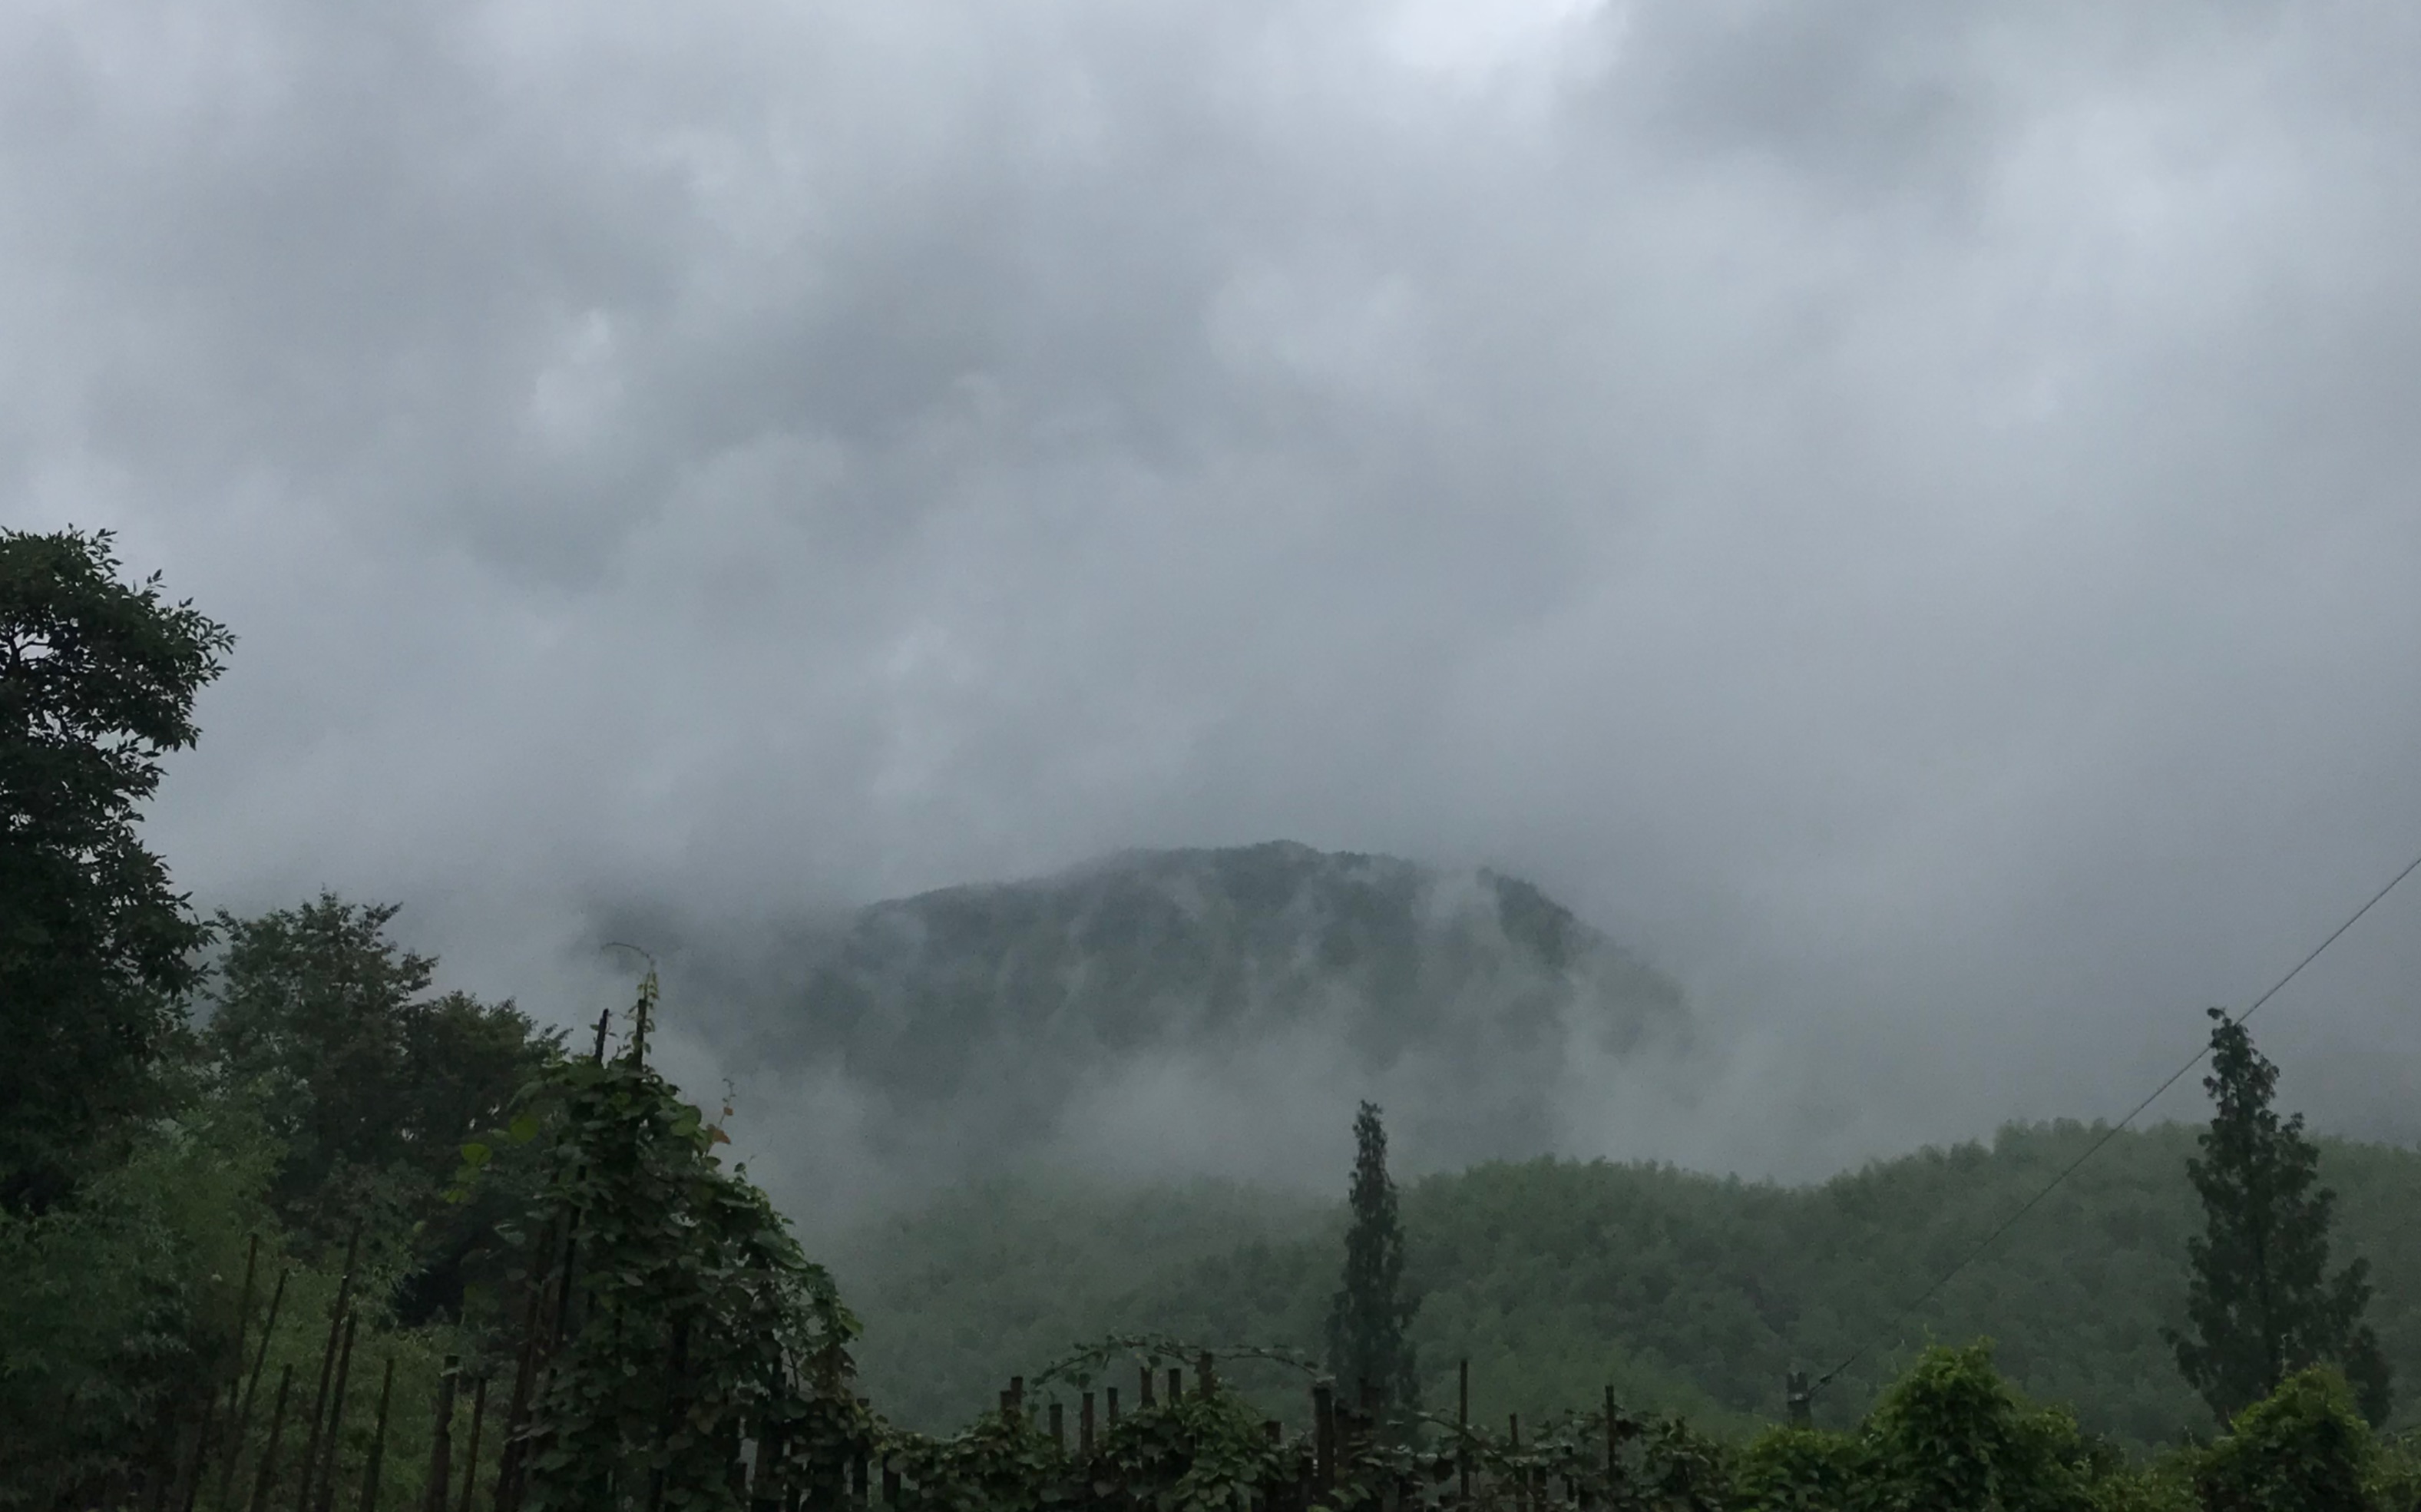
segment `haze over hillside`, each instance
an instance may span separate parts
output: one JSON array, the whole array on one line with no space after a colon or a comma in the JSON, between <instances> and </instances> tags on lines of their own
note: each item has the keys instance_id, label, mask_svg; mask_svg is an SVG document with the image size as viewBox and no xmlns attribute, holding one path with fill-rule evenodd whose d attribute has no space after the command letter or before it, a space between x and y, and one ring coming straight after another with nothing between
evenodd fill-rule
<instances>
[{"instance_id":1,"label":"haze over hillside","mask_svg":"<svg viewBox=\"0 0 2421 1512\"><path fill-rule=\"evenodd\" d=\"M1483 869L1445 870L1389 856L1329 852L1278 841L1236 849L1129 851L1040 879L950 888L873 905L789 938L742 974L715 974L717 950L697 950L690 990L725 1005L723 1052L751 1074L750 1108L806 1119L883 1172L930 1179L1039 1159L1075 1158L1092 1169L1283 1177L1337 1145L1357 1098L1386 1102L1406 1168L1438 1168L1564 1148L1572 1099L1602 1095L1610 1068L1687 1053L1691 1015L1678 985L1525 881Z\"/></svg>"},{"instance_id":2,"label":"haze over hillside","mask_svg":"<svg viewBox=\"0 0 2421 1512\"><path fill-rule=\"evenodd\" d=\"M2202 1220L2184 1169L2196 1130L2170 1123L2123 1134L1913 1314L1903 1310L2101 1135L2093 1127L2069 1123L2006 1128L1991 1142L1930 1148L1804 1187L1744 1183L1645 1164L1546 1161L1488 1165L1407 1182L1402 1202L1414 1284L1425 1296L1413 1322L1427 1400L1450 1411L1458 1359L1471 1360L1475 1415L1490 1422L1512 1411L1534 1422L1615 1385L1626 1401L1682 1410L1707 1428L1742 1432L1778 1414L1786 1371L1851 1364L1816 1404L1820 1422L1846 1426L1928 1341L1995 1340L1999 1364L2029 1392L2074 1406L2088 1427L2140 1448L2209 1428L2206 1411L2179 1376L2161 1330L2183 1322L2186 1240ZM1075 1342L1112 1333L1159 1333L1201 1342L1280 1345L1315 1352L1339 1269L1344 1168L1321 1198L1205 1183L1117 1192L1070 1180L978 1183L847 1237L830 1255L867 1329L859 1353L868 1385L905 1420L954 1424L987 1403L1009 1373L1035 1373ZM2387 1146L2326 1141L2322 1177L2339 1194L2335 1260L2368 1259L2377 1289L2369 1315L2399 1376L2399 1426L2421 1416L2421 1155ZM1276 1370L1244 1378L1273 1408L1300 1411L1300 1379Z\"/></svg>"}]
</instances>

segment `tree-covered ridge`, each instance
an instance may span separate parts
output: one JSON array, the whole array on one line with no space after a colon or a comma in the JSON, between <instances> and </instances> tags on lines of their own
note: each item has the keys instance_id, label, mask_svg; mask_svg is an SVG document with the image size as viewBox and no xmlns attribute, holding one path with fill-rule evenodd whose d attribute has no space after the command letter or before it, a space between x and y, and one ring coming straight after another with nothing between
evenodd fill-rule
<instances>
[{"instance_id":1,"label":"tree-covered ridge","mask_svg":"<svg viewBox=\"0 0 2421 1512\"><path fill-rule=\"evenodd\" d=\"M1487 870L1445 871L1390 856L1328 852L1276 841L1244 848L1127 852L1038 880L954 887L865 907L836 928L804 939L767 974L788 983L753 1034L756 1054L776 1061L837 1063L890 1114L901 1141L926 1136L959 1148L998 1153L1045 1143L1071 1099L1136 1057L1181 1054L1213 1066L1293 1042L1389 1093L1401 1111L1398 1139L1432 1165L1553 1148L1552 1111L1537 1094L1578 1047L1620 1055L1652 1036L1685 1038L1689 1013L1679 987L1528 883ZM1426 1067L1457 1094L1415 1097L1382 1079Z\"/></svg>"},{"instance_id":2,"label":"tree-covered ridge","mask_svg":"<svg viewBox=\"0 0 2421 1512\"><path fill-rule=\"evenodd\" d=\"M1429 1403L1450 1400L1455 1361L1472 1360L1474 1395L1489 1416L1552 1411L1616 1382L1630 1402L1684 1411L1712 1428L1777 1417L1787 1370L1827 1370L1871 1339L1881 1346L1817 1398L1819 1423L1848 1424L1929 1340L1995 1339L1997 1364L2031 1396L2072 1404L2088 1428L2143 1446L2210 1429L2209 1413L2179 1377L2161 1331L2184 1320L2186 1242L2202 1217L2184 1170L2196 1130L2175 1124L2120 1135L1913 1319L1895 1316L2097 1136L2090 1127L2065 1123L2008 1128L1991 1143L1920 1151L1803 1189L1719 1178L1661 1166L1550 1161L1490 1165L1409 1183L1400 1209L1421 1306L1413 1333ZM1070 1340L1118 1330L1318 1346L1345 1223L1340 1207L1221 1184L1127 1192L1005 1180L961 1192L852 1238L833 1258L867 1327L862 1355L867 1377L906 1421L947 1422L980 1405L983 1383ZM2377 1291L2370 1317L2401 1379L2421 1373L2421 1155L2395 1148L2323 1140L2321 1176L2338 1193L2335 1254L2368 1260Z\"/></svg>"}]
</instances>

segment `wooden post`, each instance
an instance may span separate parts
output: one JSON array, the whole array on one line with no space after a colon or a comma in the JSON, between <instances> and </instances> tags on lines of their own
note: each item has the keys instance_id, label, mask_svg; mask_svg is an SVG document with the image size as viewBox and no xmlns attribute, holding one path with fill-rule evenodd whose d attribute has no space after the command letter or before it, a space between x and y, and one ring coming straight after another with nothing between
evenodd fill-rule
<instances>
[{"instance_id":1,"label":"wooden post","mask_svg":"<svg viewBox=\"0 0 2421 1512\"><path fill-rule=\"evenodd\" d=\"M1315 1440L1314 1473L1316 1493L1325 1493L1334 1484L1337 1448L1334 1392L1332 1384L1323 1379L1313 1386L1313 1409Z\"/></svg>"},{"instance_id":2,"label":"wooden post","mask_svg":"<svg viewBox=\"0 0 2421 1512\"><path fill-rule=\"evenodd\" d=\"M1120 1420L1119 1395L1117 1388L1114 1386L1106 1386L1104 1390L1105 1424L1114 1427Z\"/></svg>"},{"instance_id":3,"label":"wooden post","mask_svg":"<svg viewBox=\"0 0 2421 1512\"><path fill-rule=\"evenodd\" d=\"M886 1457L882 1462L882 1495L884 1507L897 1507L901 1500L901 1478L898 1467Z\"/></svg>"},{"instance_id":4,"label":"wooden post","mask_svg":"<svg viewBox=\"0 0 2421 1512\"><path fill-rule=\"evenodd\" d=\"M1095 1395L1091 1390L1082 1392L1080 1407L1078 1451L1080 1459L1089 1462L1094 1453L1096 1433Z\"/></svg>"},{"instance_id":5,"label":"wooden post","mask_svg":"<svg viewBox=\"0 0 2421 1512\"><path fill-rule=\"evenodd\" d=\"M1517 1464L1512 1468L1513 1489L1512 1504L1516 1512L1524 1512L1528 1505L1529 1475L1527 1468ZM1520 1420L1518 1414L1508 1414L1508 1447L1513 1457L1518 1460L1521 1444Z\"/></svg>"},{"instance_id":6,"label":"wooden post","mask_svg":"<svg viewBox=\"0 0 2421 1512\"><path fill-rule=\"evenodd\" d=\"M1213 1353L1205 1349L1198 1356L1196 1365L1197 1393L1208 1396L1213 1393L1215 1385L1215 1364Z\"/></svg>"},{"instance_id":7,"label":"wooden post","mask_svg":"<svg viewBox=\"0 0 2421 1512\"><path fill-rule=\"evenodd\" d=\"M1066 1449L1063 1405L1059 1400L1054 1399L1048 1405L1048 1426L1056 1450L1064 1453Z\"/></svg>"},{"instance_id":8,"label":"wooden post","mask_svg":"<svg viewBox=\"0 0 2421 1512\"><path fill-rule=\"evenodd\" d=\"M1786 1376L1786 1404L1788 1423L1793 1428L1806 1429L1812 1427L1812 1391L1806 1372L1792 1369Z\"/></svg>"},{"instance_id":9,"label":"wooden post","mask_svg":"<svg viewBox=\"0 0 2421 1512\"><path fill-rule=\"evenodd\" d=\"M1457 1459L1458 1504L1467 1507L1472 1499L1472 1476L1469 1448L1470 1399L1470 1363L1465 1356L1458 1364Z\"/></svg>"},{"instance_id":10,"label":"wooden post","mask_svg":"<svg viewBox=\"0 0 2421 1512\"><path fill-rule=\"evenodd\" d=\"M1618 1410L1614 1386L1609 1382L1604 1388L1606 1482L1608 1505L1617 1504L1622 1478L1619 1458L1619 1445L1622 1436L1618 1423Z\"/></svg>"},{"instance_id":11,"label":"wooden post","mask_svg":"<svg viewBox=\"0 0 2421 1512\"><path fill-rule=\"evenodd\" d=\"M525 1451L524 1437L530 1408L530 1395L535 1374L545 1289L543 1275L531 1275L525 1295L521 1344L517 1355L514 1382L508 1406L497 1480L494 1489L492 1512L514 1512L518 1505L522 1461ZM546 1252L551 1254L554 1248L551 1224L545 1237Z\"/></svg>"},{"instance_id":12,"label":"wooden post","mask_svg":"<svg viewBox=\"0 0 2421 1512\"><path fill-rule=\"evenodd\" d=\"M460 1357L448 1354L444 1359L432 1431L430 1460L422 1512L446 1512L451 1477L451 1430L456 1403Z\"/></svg>"},{"instance_id":13,"label":"wooden post","mask_svg":"<svg viewBox=\"0 0 2421 1512\"><path fill-rule=\"evenodd\" d=\"M201 1414L193 1442L190 1458L184 1461L183 1473L177 1478L172 1504L179 1512L194 1512L199 1496L200 1483L207 1469L207 1457L217 1436L218 1392L213 1385L205 1394ZM234 1410L233 1392L231 1387L228 1404L229 1411ZM240 1377L240 1350L237 1371Z\"/></svg>"},{"instance_id":14,"label":"wooden post","mask_svg":"<svg viewBox=\"0 0 2421 1512\"><path fill-rule=\"evenodd\" d=\"M1169 1403L1172 1407L1181 1400L1183 1394L1183 1374L1181 1366L1170 1366L1167 1370L1167 1395Z\"/></svg>"},{"instance_id":15,"label":"wooden post","mask_svg":"<svg viewBox=\"0 0 2421 1512\"><path fill-rule=\"evenodd\" d=\"M295 1512L309 1512L312 1485L320 1476L320 1418L327 1410L327 1382L336 1367L336 1339L344 1331L344 1319L353 1304L353 1259L361 1251L361 1222L355 1221L352 1233L344 1239L344 1273L336 1281L336 1303L327 1317L327 1343L320 1351L320 1389L310 1401L310 1436L303 1443L303 1487L295 1494Z\"/></svg>"},{"instance_id":16,"label":"wooden post","mask_svg":"<svg viewBox=\"0 0 2421 1512\"><path fill-rule=\"evenodd\" d=\"M372 1442L365 1468L363 1484L357 1512L376 1512L378 1502L395 1363L391 1353L385 1362Z\"/></svg>"},{"instance_id":17,"label":"wooden post","mask_svg":"<svg viewBox=\"0 0 2421 1512\"><path fill-rule=\"evenodd\" d=\"M217 1503L222 1511L231 1505L232 1481L252 1421L252 1413L269 1347L291 1268L281 1270L266 1316L248 1383L245 1387L241 1410L231 1426L229 1446L222 1466Z\"/></svg>"},{"instance_id":18,"label":"wooden post","mask_svg":"<svg viewBox=\"0 0 2421 1512\"><path fill-rule=\"evenodd\" d=\"M279 1384L272 1412L272 1424L249 1504L250 1512L263 1512L273 1482L293 1374L292 1365L282 1365Z\"/></svg>"},{"instance_id":19,"label":"wooden post","mask_svg":"<svg viewBox=\"0 0 2421 1512\"><path fill-rule=\"evenodd\" d=\"M312 1494L317 1474L323 1420L337 1348L348 1311L354 1266L362 1226L357 1220L350 1234L337 1297L330 1315L329 1327L309 1421L300 1485L294 1504L295 1512L311 1512Z\"/></svg>"},{"instance_id":20,"label":"wooden post","mask_svg":"<svg viewBox=\"0 0 2421 1512\"><path fill-rule=\"evenodd\" d=\"M237 1327L230 1359L227 1395L228 1419L226 1454L230 1459L240 1445L241 1426L236 1419L244 1375L243 1358L254 1292L260 1239L258 1231L249 1236L246 1265L242 1287ZM196 1443L194 1460L180 1512L192 1512L198 1499L207 1453L213 1440L211 1413L206 1412L203 1438ZM226 1494L223 1488L219 1499L223 1508Z\"/></svg>"},{"instance_id":21,"label":"wooden post","mask_svg":"<svg viewBox=\"0 0 2421 1512\"><path fill-rule=\"evenodd\" d=\"M465 1465L459 1512L471 1512L476 1481L478 1472L478 1459L489 1377L484 1373L476 1378L470 1430L465 1455Z\"/></svg>"},{"instance_id":22,"label":"wooden post","mask_svg":"<svg viewBox=\"0 0 2421 1512\"><path fill-rule=\"evenodd\" d=\"M318 1471L318 1491L313 1503L314 1512L330 1512L335 1499L335 1481L339 1457L340 1431L350 1380L350 1364L355 1342L359 1315L351 1315L347 1318L337 1364L326 1433L326 1451L323 1463Z\"/></svg>"},{"instance_id":23,"label":"wooden post","mask_svg":"<svg viewBox=\"0 0 2421 1512\"><path fill-rule=\"evenodd\" d=\"M1153 1369L1148 1363L1139 1366L1138 1411L1149 1411L1156 1405Z\"/></svg>"}]
</instances>

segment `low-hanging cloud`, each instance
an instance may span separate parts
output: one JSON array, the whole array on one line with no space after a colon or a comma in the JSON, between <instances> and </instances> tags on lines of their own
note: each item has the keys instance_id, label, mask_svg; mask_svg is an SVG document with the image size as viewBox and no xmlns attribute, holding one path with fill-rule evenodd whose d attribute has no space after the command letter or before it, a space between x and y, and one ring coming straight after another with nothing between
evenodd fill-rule
<instances>
[{"instance_id":1,"label":"low-hanging cloud","mask_svg":"<svg viewBox=\"0 0 2421 1512\"><path fill-rule=\"evenodd\" d=\"M0 508L12 522L102 524L243 637L151 832L204 903L267 907L324 884L394 899L465 985L582 1019L611 995L599 922L642 898L742 925L1133 847L1292 837L1526 875L1686 981L1704 1018L1742 1046L1729 1093L1695 1125L1605 1115L1573 1141L1796 1173L2018 1115L2115 1113L2195 1043L2203 1003L2245 1001L2421 845L2421 509L2418 18L2381 4L1953 8L1905 0L1114 5L625 6L498 0L353 13L290 0L11 8L0 27ZM2393 1131L2421 1060L2409 907L2353 934L2259 1021L2324 1123Z\"/></svg>"}]
</instances>

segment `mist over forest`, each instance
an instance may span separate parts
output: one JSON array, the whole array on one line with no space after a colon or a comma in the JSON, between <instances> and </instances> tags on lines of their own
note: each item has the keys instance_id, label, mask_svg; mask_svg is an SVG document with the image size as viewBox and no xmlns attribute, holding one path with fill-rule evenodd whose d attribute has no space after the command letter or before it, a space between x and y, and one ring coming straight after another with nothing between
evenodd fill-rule
<instances>
[{"instance_id":1,"label":"mist over forest","mask_svg":"<svg viewBox=\"0 0 2421 1512\"><path fill-rule=\"evenodd\" d=\"M1965 1383L2037 1427L2056 1472L2211 1501L2240 1420L2352 1424L2421 1485L2421 881L2381 892L2420 851L2421 22L2395 6L1570 0L684 6L473 0L362 14L289 0L0 8L0 1406L57 1434L0 1467L0 1505L92 1504L198 1472L242 1369L329 1374L341 1323L423 1396L544 1359L628 1301L532 1236L638 1195L585 1188L597 1140L632 1138L716 1255L654 1254L655 1278L776 1277L692 1300L735 1347L725 1473L812 1417L831 1446L883 1442L843 1380L858 1370L916 1460L1081 1334L1248 1336L1385 1376L1362 1429L1250 1352L1229 1375L1303 1433L1411 1444L1409 1407L1472 1388L1492 1415L1590 1408L1612 1386L1746 1485L1777 1413L1881 1476L1909 1403ZM2241 1285L2203 1130L2278 1164L2299 1278L2250 1376L2179 1343ZM327 1338L231 1292L265 1254ZM306 1502L323 1468L247 1417L220 1473L294 1450ZM325 1474L385 1462L328 1422ZM1813 1407L1779 1383L1855 1349ZM506 1512L523 1467L466 1445ZM629 1499L628 1443L582 1459Z\"/></svg>"}]
</instances>

